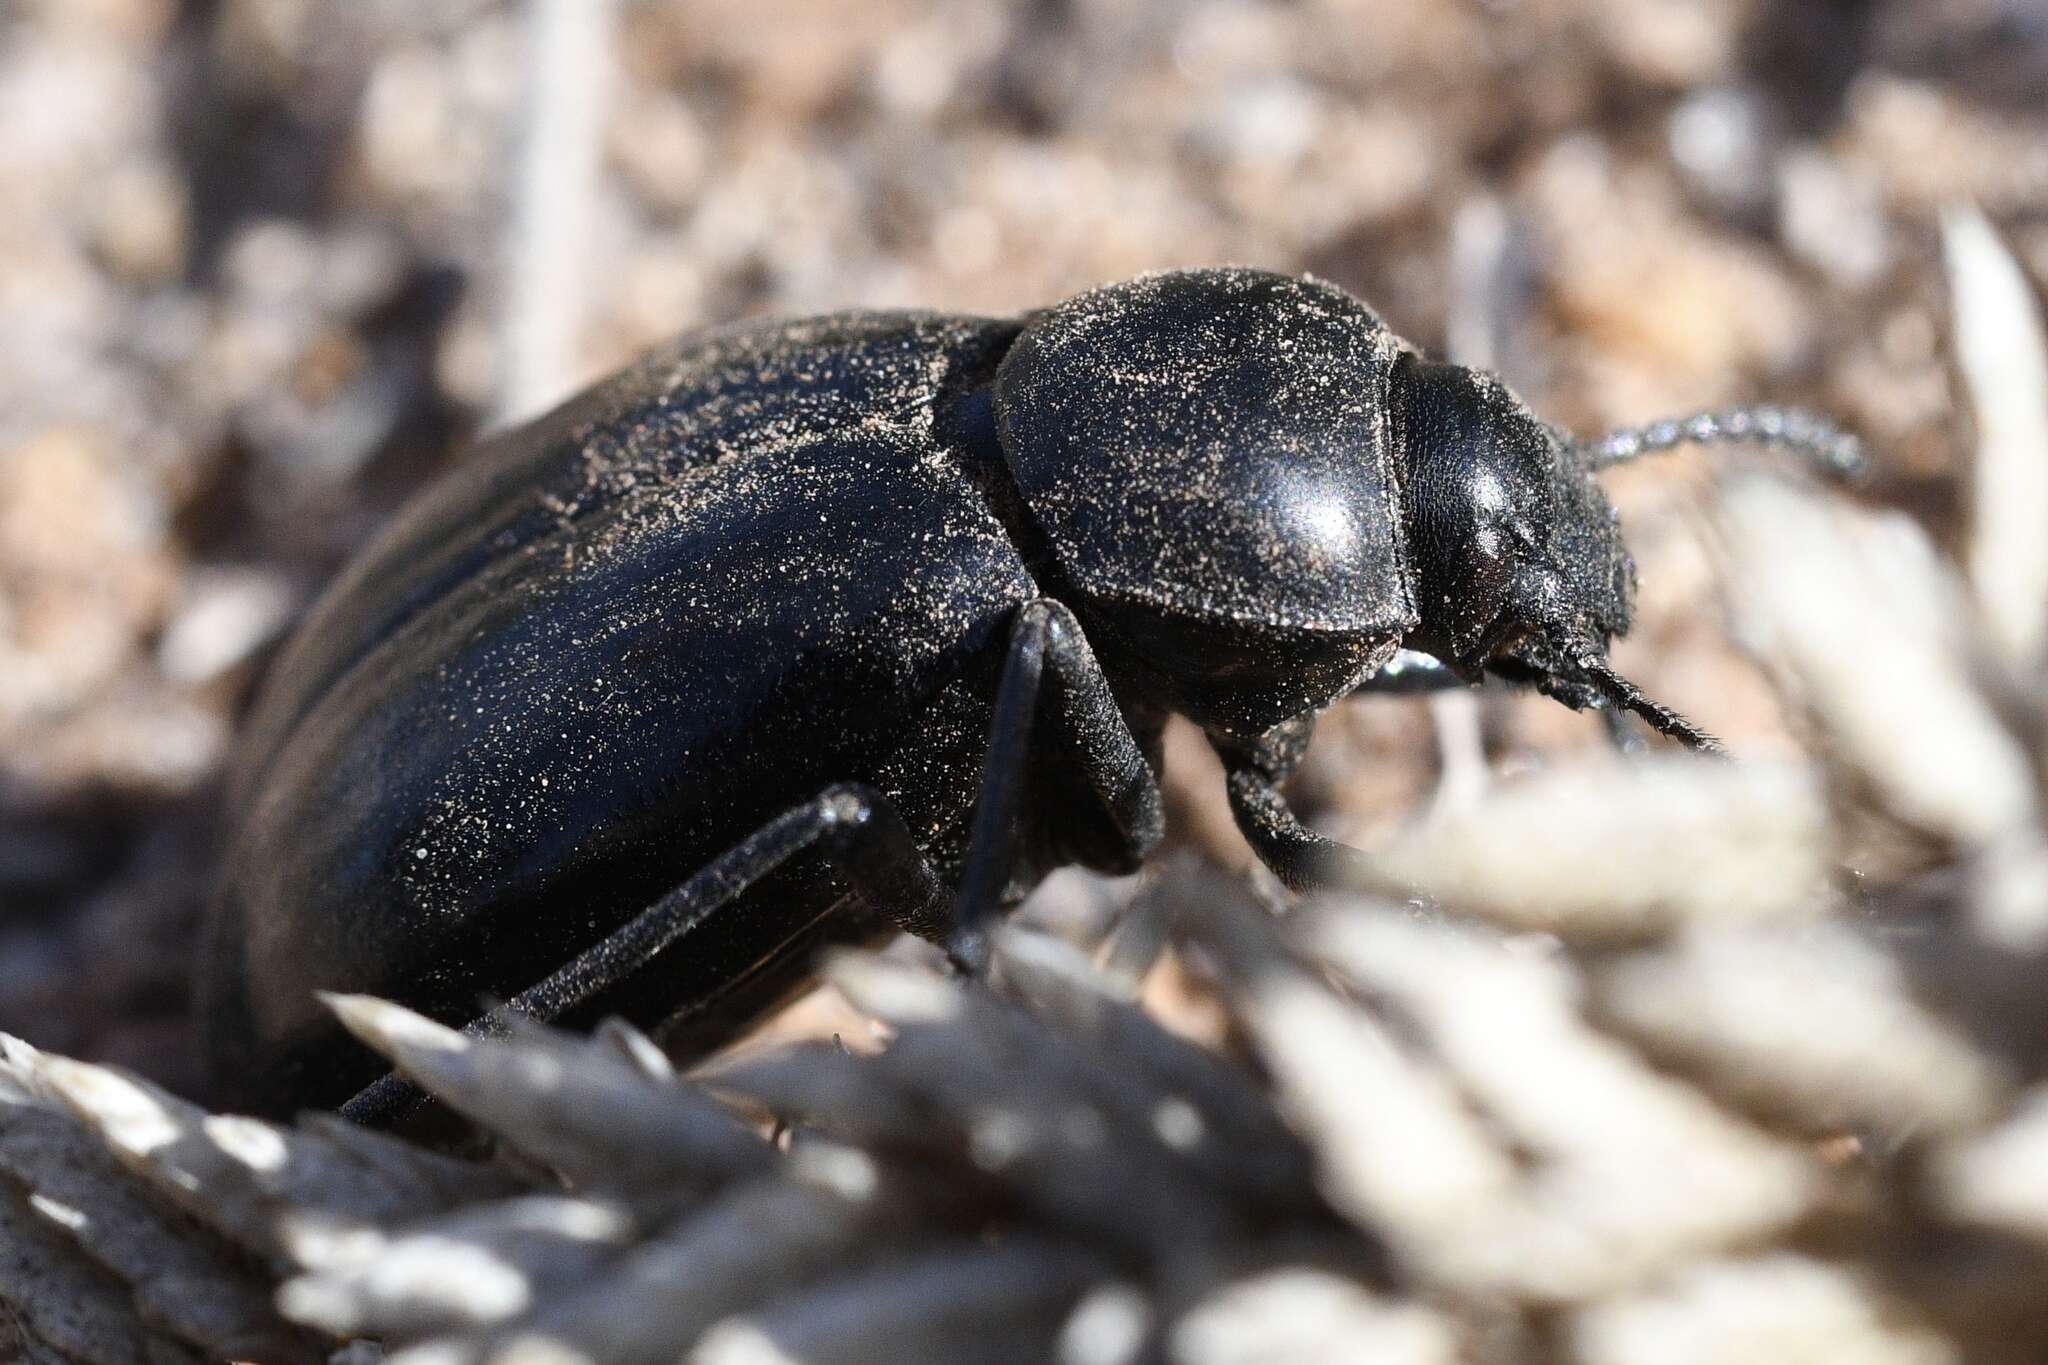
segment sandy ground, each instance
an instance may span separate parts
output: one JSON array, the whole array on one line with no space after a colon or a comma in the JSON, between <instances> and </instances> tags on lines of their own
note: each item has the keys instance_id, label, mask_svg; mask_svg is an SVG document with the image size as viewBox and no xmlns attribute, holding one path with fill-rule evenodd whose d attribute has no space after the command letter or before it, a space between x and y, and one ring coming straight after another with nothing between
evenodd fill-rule
<instances>
[{"instance_id":1,"label":"sandy ground","mask_svg":"<svg viewBox=\"0 0 2048 1365\"><path fill-rule=\"evenodd\" d=\"M1152 267L1231 261L1317 272L1369 298L1395 328L1431 350L1483 351L1549 417L1584 431L1747 398L1804 402L1838 414L1866 435L1877 467L1861 497L1920 515L1945 543L1960 535L1959 460L1970 436L1947 367L1935 224L1944 204L1974 199L2006 234L2036 283L2048 277L2048 11L2027 1L1341 0L1282 5L1198 1L642 0L621 8L615 72L587 87L602 122L594 192L551 261L507 241L530 73L520 6L387 0L23 0L0 13L0 485L0 1029L194 1088L184 986L237 716L270 648L354 545L497 414L535 409L672 332L737 317L878 304L1010 312ZM1748 753L1786 753L1800 738L1753 667L1726 641L1700 507L1714 494L1706 459L1678 458L1612 478L1642 569L1641 627L1616 653L1623 670ZM1334 713L1296 795L1324 828L1364 838L1432 790L1438 748L1423 704L1386 701ZM1601 742L1597 724L1545 703L1488 694L1480 718L1496 770L1530 769L1559 749ZM557 360L511 392L513 264L559 272ZM1229 855L1197 750L1175 746L1177 828Z\"/></svg>"}]
</instances>

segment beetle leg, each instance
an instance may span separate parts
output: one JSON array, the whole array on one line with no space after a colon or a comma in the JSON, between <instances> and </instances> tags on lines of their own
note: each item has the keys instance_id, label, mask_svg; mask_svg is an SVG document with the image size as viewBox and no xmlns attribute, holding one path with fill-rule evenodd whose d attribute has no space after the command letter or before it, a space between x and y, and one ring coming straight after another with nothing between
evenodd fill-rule
<instances>
[{"instance_id":1,"label":"beetle leg","mask_svg":"<svg viewBox=\"0 0 2048 1365\"><path fill-rule=\"evenodd\" d=\"M789 858L815 845L871 908L906 932L945 943L954 963L973 974L986 968L989 924L1010 876L1019 796L1046 674L1051 673L1052 722L1079 754L1088 780L1135 857L1152 848L1163 832L1163 806L1155 777L1119 708L1078 623L1062 603L1037 598L1021 607L1011 631L958 902L914 842L891 802L863 786L841 785L774 820L550 977L467 1026L473 1037L502 1036L514 1016L550 1020L640 970L650 959ZM393 1074L362 1091L342 1108L343 1115L365 1122L389 1122L419 1103L418 1090Z\"/></svg>"},{"instance_id":2,"label":"beetle leg","mask_svg":"<svg viewBox=\"0 0 2048 1365\"><path fill-rule=\"evenodd\" d=\"M1023 604L1011 629L954 922L946 947L956 966L973 975L987 967L988 931L1012 872L1017 812L1042 685L1049 667L1053 683L1054 722L1081 759L1087 779L1129 848L1140 855L1157 843L1163 831L1163 806L1157 781L1117 704L1078 622L1064 604L1048 597Z\"/></svg>"},{"instance_id":3,"label":"beetle leg","mask_svg":"<svg viewBox=\"0 0 2048 1365\"><path fill-rule=\"evenodd\" d=\"M1331 887L1405 897L1407 889L1384 876L1363 851L1317 833L1301 823L1270 778L1249 767L1230 771L1226 782L1230 805L1238 827L1262 863L1289 889L1298 892Z\"/></svg>"},{"instance_id":4,"label":"beetle leg","mask_svg":"<svg viewBox=\"0 0 2048 1365\"><path fill-rule=\"evenodd\" d=\"M515 1016L548 1022L641 970L649 961L791 858L813 848L824 856L868 906L906 932L937 939L954 923L952 895L913 839L891 801L859 784L840 784L771 821L552 975L466 1026L466 1033L481 1038L505 1036ZM393 1073L360 1092L342 1107L341 1114L360 1123L385 1124L404 1116L424 1098L416 1087Z\"/></svg>"},{"instance_id":5,"label":"beetle leg","mask_svg":"<svg viewBox=\"0 0 2048 1365\"><path fill-rule=\"evenodd\" d=\"M1046 629L1056 708L1055 718L1066 741L1081 758L1083 770L1104 810L1120 833L1134 864L1158 844L1164 833L1164 807L1158 779L1117 702L1078 621L1063 603L1041 598Z\"/></svg>"},{"instance_id":6,"label":"beetle leg","mask_svg":"<svg viewBox=\"0 0 2048 1365\"><path fill-rule=\"evenodd\" d=\"M1383 873L1365 852L1312 831L1300 821L1277 789L1305 753L1312 725L1312 716L1285 723L1249 744L1211 736L1226 766L1228 798L1237 826L1259 859L1291 891L1336 888L1406 898L1409 890Z\"/></svg>"},{"instance_id":7,"label":"beetle leg","mask_svg":"<svg viewBox=\"0 0 2048 1365\"><path fill-rule=\"evenodd\" d=\"M1011 629L981 790L957 903L886 797L860 785L841 784L772 821L555 973L465 1027L473 1037L504 1036L514 1016L551 1020L641 970L650 960L787 860L810 848L824 855L870 908L906 932L944 943L957 965L976 973L987 965L987 925L1009 878L1018 800L1043 680L1052 674L1053 721L1081 756L1089 782L1136 855L1149 850L1161 836L1164 815L1157 783L1070 611L1050 598L1025 603ZM354 1096L340 1111L348 1118L372 1124L393 1122L421 1102L418 1088L391 1074Z\"/></svg>"}]
</instances>

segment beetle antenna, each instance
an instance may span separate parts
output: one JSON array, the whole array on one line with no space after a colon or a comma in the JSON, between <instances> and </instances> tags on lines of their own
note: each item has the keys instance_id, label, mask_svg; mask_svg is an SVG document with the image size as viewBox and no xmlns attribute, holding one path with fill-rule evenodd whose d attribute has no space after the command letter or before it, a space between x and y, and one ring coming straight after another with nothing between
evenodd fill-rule
<instances>
[{"instance_id":1,"label":"beetle antenna","mask_svg":"<svg viewBox=\"0 0 2048 1365\"><path fill-rule=\"evenodd\" d=\"M1679 713L1651 699L1632 683L1614 671L1610 664L1597 652L1588 652L1577 661L1580 668L1598 687L1611 703L1637 714L1659 732L1679 740L1698 752L1725 757L1728 751L1715 737L1692 723Z\"/></svg>"},{"instance_id":2,"label":"beetle antenna","mask_svg":"<svg viewBox=\"0 0 2048 1365\"><path fill-rule=\"evenodd\" d=\"M1825 472L1839 478L1855 478L1864 472L1866 461L1861 442L1854 435L1826 419L1802 409L1764 404L1694 414L1611 432L1585 445L1595 469L1614 466L1685 444L1754 444L1785 449L1811 460Z\"/></svg>"}]
</instances>

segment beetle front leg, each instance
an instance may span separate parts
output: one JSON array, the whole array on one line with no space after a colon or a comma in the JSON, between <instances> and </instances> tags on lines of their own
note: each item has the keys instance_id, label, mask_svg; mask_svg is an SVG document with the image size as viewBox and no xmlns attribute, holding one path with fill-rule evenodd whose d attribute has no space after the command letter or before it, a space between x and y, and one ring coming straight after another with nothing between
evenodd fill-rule
<instances>
[{"instance_id":1,"label":"beetle front leg","mask_svg":"<svg viewBox=\"0 0 2048 1365\"><path fill-rule=\"evenodd\" d=\"M1406 897L1407 889L1381 871L1367 853L1308 829L1296 816L1278 789L1306 750L1313 717L1303 717L1285 723L1248 744L1210 737L1226 766L1228 798L1236 824L1258 858L1286 887L1296 892L1333 888Z\"/></svg>"},{"instance_id":2,"label":"beetle front leg","mask_svg":"<svg viewBox=\"0 0 2048 1365\"><path fill-rule=\"evenodd\" d=\"M1095 795L1135 859L1157 845L1164 828L1163 804L1157 780L1115 699L1079 624L1064 603L1041 597L1021 606L1011 629L954 922L945 944L950 958L962 971L977 975L987 967L990 927L1013 869L1018 803L1029 758L1043 683L1049 671L1053 683L1054 725L1077 756Z\"/></svg>"},{"instance_id":3,"label":"beetle front leg","mask_svg":"<svg viewBox=\"0 0 2048 1365\"><path fill-rule=\"evenodd\" d=\"M1379 671L1353 689L1353 696L1382 696L1434 695L1477 686L1434 655L1401 648ZM1598 713L1611 745L1623 754L1633 757L1648 751L1648 744L1628 713L1610 706L1603 706Z\"/></svg>"}]
</instances>

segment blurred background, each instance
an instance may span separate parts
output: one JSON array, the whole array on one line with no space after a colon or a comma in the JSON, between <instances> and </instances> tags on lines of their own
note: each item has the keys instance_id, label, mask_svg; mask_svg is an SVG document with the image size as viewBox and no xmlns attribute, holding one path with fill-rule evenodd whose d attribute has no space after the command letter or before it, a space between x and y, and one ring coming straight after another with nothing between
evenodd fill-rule
<instances>
[{"instance_id":1,"label":"blurred background","mask_svg":"<svg viewBox=\"0 0 2048 1365\"><path fill-rule=\"evenodd\" d=\"M1908 510L1953 544L1970 426L1950 370L1936 216L1951 201L1976 201L2038 285L2048 278L2048 7L2039 0L661 0L0 0L0 904L0 1029L192 1088L184 979L235 722L269 649L349 551L481 430L535 411L673 332L743 316L883 305L1010 313L1149 268L1227 262L1315 272L1362 295L1413 342L1495 367L1551 418L1585 432L1735 400L1799 401L1838 415L1867 437L1877 469L1859 496ZM1790 752L1799 738L1758 673L1725 641L1700 519L1705 457L1618 472L1611 482L1643 571L1642 625L1616 653L1622 669L1747 752ZM1382 702L1336 712L1297 791L1318 824L1359 839L1424 798L1446 760L1423 702ZM1496 771L1601 741L1591 718L1489 694L1477 724ZM1176 746L1180 829L1230 858L1195 752Z\"/></svg>"}]
</instances>

